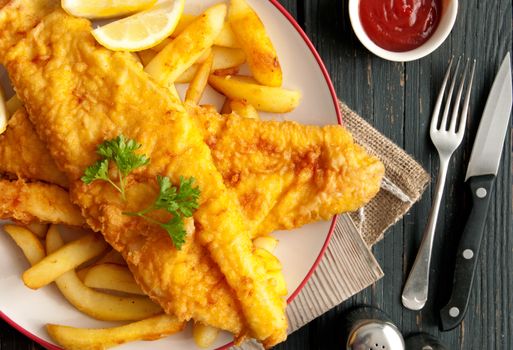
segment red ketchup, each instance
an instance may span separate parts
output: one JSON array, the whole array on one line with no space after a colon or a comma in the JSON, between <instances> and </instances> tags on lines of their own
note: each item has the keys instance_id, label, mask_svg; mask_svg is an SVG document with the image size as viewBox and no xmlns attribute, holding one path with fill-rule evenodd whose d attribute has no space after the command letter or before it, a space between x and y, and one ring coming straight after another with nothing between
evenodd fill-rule
<instances>
[{"instance_id":1,"label":"red ketchup","mask_svg":"<svg viewBox=\"0 0 513 350\"><path fill-rule=\"evenodd\" d=\"M441 0L360 0L359 10L360 20L365 31L372 41L379 46L386 50L398 52L408 51L418 47L428 40L435 30L438 25L442 8Z\"/></svg>"}]
</instances>

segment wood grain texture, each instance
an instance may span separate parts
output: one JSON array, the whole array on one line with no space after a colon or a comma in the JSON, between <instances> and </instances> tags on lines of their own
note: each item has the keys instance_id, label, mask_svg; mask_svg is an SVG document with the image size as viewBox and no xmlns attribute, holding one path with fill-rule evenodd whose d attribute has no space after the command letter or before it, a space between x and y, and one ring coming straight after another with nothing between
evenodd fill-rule
<instances>
[{"instance_id":1,"label":"wood grain texture","mask_svg":"<svg viewBox=\"0 0 513 350\"><path fill-rule=\"evenodd\" d=\"M414 258L431 205L430 190L402 221L389 230L385 239L373 249L386 275L381 281L291 335L287 341L275 348L280 350L323 349L342 349L341 325L345 310L357 305L370 304L383 308L406 334L419 331L426 331L441 338L450 349L503 350L513 349L513 302L512 139L513 128L508 135L488 217L478 269L466 320L458 329L443 333L438 331L438 310L447 300L452 278L451 269L454 262L454 252L469 209L468 197L463 179L481 113L495 73L504 55L512 46L512 0L485 1L477 0L459 1L460 9L455 27L449 39L434 53L419 61L402 64L388 62L375 57L365 50L353 34L347 13L347 0L279 0L294 15L310 37L324 60L340 98L416 158L427 169L436 174L438 161L428 137L428 126L435 97L448 61L452 55L474 57L478 60L469 124L464 142L452 160L435 242L429 301L425 309L419 313L405 310L400 303L401 289ZM0 321L0 350L42 349L4 323Z\"/></svg>"}]
</instances>

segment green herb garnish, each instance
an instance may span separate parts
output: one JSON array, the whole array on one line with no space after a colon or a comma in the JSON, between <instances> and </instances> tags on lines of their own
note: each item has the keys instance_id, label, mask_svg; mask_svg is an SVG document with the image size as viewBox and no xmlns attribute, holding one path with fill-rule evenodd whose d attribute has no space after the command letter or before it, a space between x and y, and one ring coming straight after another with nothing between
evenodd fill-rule
<instances>
[{"instance_id":1,"label":"green herb garnish","mask_svg":"<svg viewBox=\"0 0 513 350\"><path fill-rule=\"evenodd\" d=\"M180 182L178 187L172 185L168 177L156 176L159 187L159 194L154 203L147 208L138 212L125 212L124 215L138 216L165 229L171 238L176 248L180 250L185 241L186 233L185 229L184 218L192 217L193 213L198 207L200 191L197 187L193 187L195 179L191 177L187 179L180 177ZM142 146L134 140L126 138L120 134L117 138L105 141L97 147L97 152L102 158L86 169L81 179L86 185L98 180L108 182L121 193L122 198L126 201L125 189L126 178L132 171L149 163L148 157L134 153ZM165 210L173 216L166 222L160 222L145 214L157 210ZM109 176L109 166L111 161L115 164L118 172L118 185Z\"/></svg>"},{"instance_id":2,"label":"green herb garnish","mask_svg":"<svg viewBox=\"0 0 513 350\"><path fill-rule=\"evenodd\" d=\"M195 180L193 177L186 179L180 176L180 182L178 188L172 185L168 177L157 176L157 180L159 187L159 194L154 203L147 208L138 212L124 212L125 215L144 217L147 221L157 224L167 231L171 238L176 248L180 249L185 242L186 233L183 218L187 218L192 217L193 213L198 207L198 201L200 194L200 190L196 187L192 187ZM163 209L172 214L172 218L168 221L164 223L157 221L146 215L148 212Z\"/></svg>"},{"instance_id":3,"label":"green herb garnish","mask_svg":"<svg viewBox=\"0 0 513 350\"><path fill-rule=\"evenodd\" d=\"M122 198L126 200L125 190L126 178L130 172L149 163L149 159L144 155L137 154L134 152L142 146L134 140L130 139L125 139L124 135L119 135L117 138L105 141L97 147L97 153L103 157L94 164L86 169L84 175L81 179L84 183L89 184L97 180L101 180L106 181L113 185L121 194ZM113 182L109 177L108 172L110 161L114 162L117 168L118 173L119 185Z\"/></svg>"}]
</instances>

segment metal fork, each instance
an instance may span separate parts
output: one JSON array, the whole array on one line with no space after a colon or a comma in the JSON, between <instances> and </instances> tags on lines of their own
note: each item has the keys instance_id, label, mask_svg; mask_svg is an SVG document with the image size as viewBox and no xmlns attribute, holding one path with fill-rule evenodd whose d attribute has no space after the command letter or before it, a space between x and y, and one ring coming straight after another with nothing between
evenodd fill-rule
<instances>
[{"instance_id":1,"label":"metal fork","mask_svg":"<svg viewBox=\"0 0 513 350\"><path fill-rule=\"evenodd\" d=\"M451 71L453 59L451 59L434 108L430 128L430 137L439 154L440 163L434 199L428 222L423 235L422 241L413 266L403 289L402 302L405 307L412 310L421 310L427 301L428 293L430 264L436 225L450 159L453 153L461 143L464 135L475 68L475 60L473 61L470 79L462 109L460 114L460 103L469 66L469 59L466 63L452 111L449 125L447 125L452 98L460 64L459 58L451 82L450 89L446 99L441 122L439 116L445 91Z\"/></svg>"}]
</instances>

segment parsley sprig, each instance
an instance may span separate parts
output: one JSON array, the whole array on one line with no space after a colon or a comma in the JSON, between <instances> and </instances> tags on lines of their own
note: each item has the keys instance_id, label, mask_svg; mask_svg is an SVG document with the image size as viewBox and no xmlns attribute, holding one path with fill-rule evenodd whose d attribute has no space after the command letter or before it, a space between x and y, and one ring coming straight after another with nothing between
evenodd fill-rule
<instances>
[{"instance_id":1,"label":"parsley sprig","mask_svg":"<svg viewBox=\"0 0 513 350\"><path fill-rule=\"evenodd\" d=\"M97 147L97 154L103 157L94 164L86 169L83 177L81 178L84 183L89 184L96 180L101 180L106 181L113 185L121 194L122 198L126 200L125 188L126 184L126 178L130 172L149 163L149 159L144 155L134 153L142 146L134 140L130 139L127 140L123 135L119 135L117 138L105 141ZM110 161L114 162L118 172L119 186L111 180L108 173Z\"/></svg>"},{"instance_id":2,"label":"parsley sprig","mask_svg":"<svg viewBox=\"0 0 513 350\"><path fill-rule=\"evenodd\" d=\"M138 212L124 212L125 215L144 217L147 221L157 224L167 231L171 238L176 248L180 249L185 242L186 233L183 218L187 218L192 217L193 213L198 207L198 203L200 191L197 187L193 187L195 179L191 177L187 179L180 177L180 182L178 188L172 185L168 177L157 176L157 180L159 187L159 193L154 203L147 208ZM168 221L164 223L158 221L146 215L148 212L163 209L172 214L172 218Z\"/></svg>"},{"instance_id":3,"label":"parsley sprig","mask_svg":"<svg viewBox=\"0 0 513 350\"><path fill-rule=\"evenodd\" d=\"M197 187L193 187L195 181L193 177L188 178L180 177L179 187L173 186L169 178L162 176L156 176L159 187L159 193L154 203L147 208L138 212L124 212L125 215L142 217L146 220L163 228L170 236L176 248L180 250L185 241L186 234L184 222L184 218L192 217L193 213L198 207L200 191ZM81 179L84 183L89 184L96 180L100 180L108 182L121 193L122 198L126 201L125 189L127 176L134 170L148 164L150 159L134 152L142 146L134 140L126 138L120 134L117 138L103 142L97 147L97 152L102 158L86 169ZM166 222L159 222L146 214L157 210L165 210L173 216ZM115 164L118 172L118 185L109 176L109 166L111 161Z\"/></svg>"}]
</instances>

